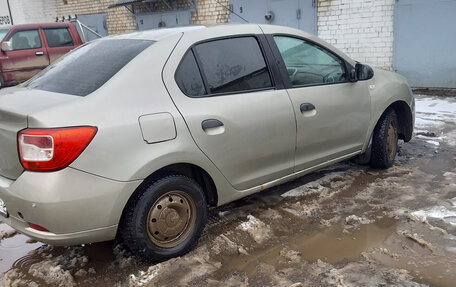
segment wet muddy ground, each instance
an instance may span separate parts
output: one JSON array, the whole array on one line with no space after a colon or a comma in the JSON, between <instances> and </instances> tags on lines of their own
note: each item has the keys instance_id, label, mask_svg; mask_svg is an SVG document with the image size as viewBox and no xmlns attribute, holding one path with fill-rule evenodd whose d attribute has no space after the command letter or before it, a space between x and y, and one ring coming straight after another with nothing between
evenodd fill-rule
<instances>
[{"instance_id":1,"label":"wet muddy ground","mask_svg":"<svg viewBox=\"0 0 456 287\"><path fill-rule=\"evenodd\" d=\"M414 139L409 143L401 143L395 166L387 170L376 170L350 162L334 165L294 181L235 202L211 211L207 228L195 249L187 255L154 265L147 264L133 257L121 246L111 242L74 247L54 247L40 244L12 231L7 225L0 225L0 285L9 286L272 286L455 286L456 278L456 98L438 96L417 96L417 118Z\"/></svg>"}]
</instances>

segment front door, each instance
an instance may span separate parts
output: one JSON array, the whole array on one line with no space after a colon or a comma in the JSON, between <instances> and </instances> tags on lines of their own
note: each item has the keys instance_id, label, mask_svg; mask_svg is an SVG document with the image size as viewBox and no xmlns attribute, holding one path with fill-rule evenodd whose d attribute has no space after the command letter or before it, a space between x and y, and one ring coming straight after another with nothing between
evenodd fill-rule
<instances>
[{"instance_id":1,"label":"front door","mask_svg":"<svg viewBox=\"0 0 456 287\"><path fill-rule=\"evenodd\" d=\"M292 172L296 137L296 126L292 106L286 90L276 90L259 41L255 35L225 38L201 43L189 50L186 45L177 48L169 62L177 64L181 61L174 80L172 69L165 68L165 82L176 105L183 116L197 145L218 168L231 184L238 190L244 190L279 178ZM184 35L180 43L186 43ZM251 26L251 29L257 29L261 33L258 27Z\"/></svg>"},{"instance_id":2,"label":"front door","mask_svg":"<svg viewBox=\"0 0 456 287\"><path fill-rule=\"evenodd\" d=\"M12 83L21 82L27 80L49 65L49 59L47 51L38 29L33 29L29 30L21 30L13 32L5 41L11 42L12 51L2 51L2 60L3 78L5 82Z\"/></svg>"},{"instance_id":3,"label":"front door","mask_svg":"<svg viewBox=\"0 0 456 287\"><path fill-rule=\"evenodd\" d=\"M334 53L312 42L290 36L273 36L274 40L286 66L290 83L289 93L296 116L297 127L296 162L295 171L303 170L336 159L357 153L362 149L370 121L370 97L366 82L349 82L345 62Z\"/></svg>"}]
</instances>

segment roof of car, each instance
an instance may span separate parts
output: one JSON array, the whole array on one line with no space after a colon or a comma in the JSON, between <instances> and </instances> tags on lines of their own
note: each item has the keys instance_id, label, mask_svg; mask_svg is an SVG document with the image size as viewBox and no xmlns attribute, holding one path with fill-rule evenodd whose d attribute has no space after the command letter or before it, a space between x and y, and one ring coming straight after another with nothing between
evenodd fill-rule
<instances>
[{"instance_id":1,"label":"roof of car","mask_svg":"<svg viewBox=\"0 0 456 287\"><path fill-rule=\"evenodd\" d=\"M169 28L160 28L130 33L104 37L110 39L132 39L151 40L158 41L165 38L178 34L196 30L205 29L213 29L224 28L228 27L231 29L239 29L246 26L250 25L258 27L258 24L233 24L220 24L204 26L202 25L193 25L177 27Z\"/></svg>"},{"instance_id":2,"label":"roof of car","mask_svg":"<svg viewBox=\"0 0 456 287\"><path fill-rule=\"evenodd\" d=\"M29 28L46 27L58 27L67 26L71 23L65 22L52 22L48 23L44 23L28 24L21 24L19 25L5 26L0 29L10 29L14 27L16 29L25 29Z\"/></svg>"},{"instance_id":3,"label":"roof of car","mask_svg":"<svg viewBox=\"0 0 456 287\"><path fill-rule=\"evenodd\" d=\"M161 39L166 38L170 36L182 33L189 31L207 28L204 26L181 26L183 27L167 28L160 28L129 33L109 36L103 38L110 39L130 39L151 40L158 41Z\"/></svg>"}]
</instances>

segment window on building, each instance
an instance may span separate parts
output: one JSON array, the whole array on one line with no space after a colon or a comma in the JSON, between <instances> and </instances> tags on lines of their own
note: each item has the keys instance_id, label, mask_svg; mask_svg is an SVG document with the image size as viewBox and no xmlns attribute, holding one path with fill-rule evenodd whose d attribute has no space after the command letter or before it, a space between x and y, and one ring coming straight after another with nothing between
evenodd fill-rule
<instances>
[{"instance_id":1,"label":"window on building","mask_svg":"<svg viewBox=\"0 0 456 287\"><path fill-rule=\"evenodd\" d=\"M11 46L13 50L19 50L32 49L41 48L41 41L38 30L27 30L25 31L19 31L13 34L13 35L7 40L11 42Z\"/></svg>"},{"instance_id":2,"label":"window on building","mask_svg":"<svg viewBox=\"0 0 456 287\"><path fill-rule=\"evenodd\" d=\"M212 41L200 44L194 48L197 54L200 66L205 76L209 90L208 93L212 94L227 93L265 89L272 87L272 83L268 68L257 40L253 37L239 37Z\"/></svg>"},{"instance_id":3,"label":"window on building","mask_svg":"<svg viewBox=\"0 0 456 287\"><path fill-rule=\"evenodd\" d=\"M179 87L183 93L190 97L201 97L205 96L206 92L203 81L194 56L193 52L190 50L184 57L179 66L176 72L176 81Z\"/></svg>"},{"instance_id":4,"label":"window on building","mask_svg":"<svg viewBox=\"0 0 456 287\"><path fill-rule=\"evenodd\" d=\"M49 29L44 29L45 34L48 44L49 48L50 47L74 46L73 40L68 29L69 28L53 28L51 29L47 28Z\"/></svg>"},{"instance_id":5,"label":"window on building","mask_svg":"<svg viewBox=\"0 0 456 287\"><path fill-rule=\"evenodd\" d=\"M296 38L283 36L275 36L274 39L282 56L286 66L290 80L293 86L299 86L316 85L338 83L347 82L348 78L343 60L320 46Z\"/></svg>"}]
</instances>

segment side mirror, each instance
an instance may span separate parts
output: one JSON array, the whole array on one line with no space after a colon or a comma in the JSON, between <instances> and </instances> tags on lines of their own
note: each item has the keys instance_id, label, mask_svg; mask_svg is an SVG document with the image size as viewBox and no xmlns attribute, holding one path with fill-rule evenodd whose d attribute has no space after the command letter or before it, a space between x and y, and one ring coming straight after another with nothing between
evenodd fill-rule
<instances>
[{"instance_id":1,"label":"side mirror","mask_svg":"<svg viewBox=\"0 0 456 287\"><path fill-rule=\"evenodd\" d=\"M374 75L374 73L373 69L369 66L364 64L358 63L357 63L355 67L356 72L358 80L367 80L371 79Z\"/></svg>"},{"instance_id":2,"label":"side mirror","mask_svg":"<svg viewBox=\"0 0 456 287\"><path fill-rule=\"evenodd\" d=\"M12 48L12 43L9 41L4 41L6 42L2 42L1 46L1 50L4 52L10 51L14 50Z\"/></svg>"},{"instance_id":3,"label":"side mirror","mask_svg":"<svg viewBox=\"0 0 456 287\"><path fill-rule=\"evenodd\" d=\"M356 82L358 81L358 77L356 71L356 69L351 69L349 75L350 82Z\"/></svg>"}]
</instances>

